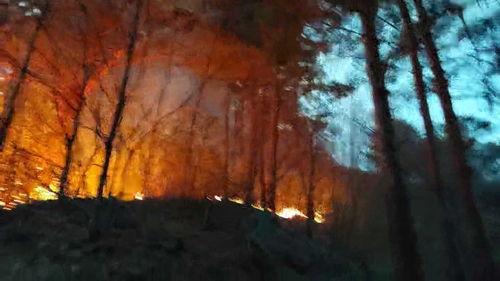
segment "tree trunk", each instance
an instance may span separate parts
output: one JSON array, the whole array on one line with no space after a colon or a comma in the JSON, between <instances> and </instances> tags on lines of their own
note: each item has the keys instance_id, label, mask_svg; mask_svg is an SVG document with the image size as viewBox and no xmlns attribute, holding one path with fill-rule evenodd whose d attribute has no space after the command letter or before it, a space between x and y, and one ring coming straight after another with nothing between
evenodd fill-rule
<instances>
[{"instance_id":1,"label":"tree trunk","mask_svg":"<svg viewBox=\"0 0 500 281\"><path fill-rule=\"evenodd\" d=\"M267 202L267 192L265 178L265 170L264 143L263 141L261 148L259 152L259 184L261 188L260 193L260 207L264 209L268 209Z\"/></svg>"},{"instance_id":2,"label":"tree trunk","mask_svg":"<svg viewBox=\"0 0 500 281\"><path fill-rule=\"evenodd\" d=\"M307 203L307 210L306 214L307 218L307 236L312 239L313 234L314 220L315 216L314 209L314 194L315 184L314 180L315 176L315 135L314 128L311 128L309 139L310 145L309 151L310 157L310 171L308 180Z\"/></svg>"},{"instance_id":3,"label":"tree trunk","mask_svg":"<svg viewBox=\"0 0 500 281\"><path fill-rule=\"evenodd\" d=\"M387 213L389 225L389 233L395 270L395 280L422 280L423 278L421 271L421 262L417 247L417 240L412 219L410 202L402 176L401 166L396 153L396 149L394 141L394 130L391 113L388 100L389 93L385 85L385 71L379 56L379 45L375 25L376 10L371 10L367 9L359 13L361 20L364 34L362 41L365 47L366 65L367 73L373 90L372 94L374 103L376 127L380 132L383 153L393 180L387 199Z\"/></svg>"},{"instance_id":4,"label":"tree trunk","mask_svg":"<svg viewBox=\"0 0 500 281\"><path fill-rule=\"evenodd\" d=\"M81 111L85 103L85 97L84 93L88 80L88 76L85 72L82 85L80 95L81 93L80 101L75 114L73 122L73 130L72 135L66 138L66 150L65 165L61 174L60 181L60 187L58 196L59 200L65 196L65 191L67 186L67 182L72 160L72 149L77 136L80 120ZM86 69L86 66L83 67Z\"/></svg>"},{"instance_id":5,"label":"tree trunk","mask_svg":"<svg viewBox=\"0 0 500 281\"><path fill-rule=\"evenodd\" d=\"M275 89L274 104L273 108L274 112L271 123L271 132L272 150L270 155L271 157L271 167L270 180L268 188L268 206L271 211L276 212L276 202L277 174L277 158L278 148L279 134L278 125L280 116L281 100L281 88L280 83L278 80Z\"/></svg>"},{"instance_id":6,"label":"tree trunk","mask_svg":"<svg viewBox=\"0 0 500 281\"><path fill-rule=\"evenodd\" d=\"M112 125L109 134L105 140L104 144L105 146L105 157L100 178L97 194L98 199L102 200L104 186L106 185L107 175L111 155L113 147L113 143L124 111L126 100L126 90L129 78L131 65L137 39L137 35L140 15L143 0L137 0L135 16L131 24L131 29L129 32L129 42L127 48L127 61L123 78L118 92L119 98L118 102L116 106Z\"/></svg>"},{"instance_id":7,"label":"tree trunk","mask_svg":"<svg viewBox=\"0 0 500 281\"><path fill-rule=\"evenodd\" d=\"M116 197L118 197L119 192L116 191L119 190L117 186L120 184L119 172L122 168L120 164L122 162L124 151L125 150L120 147L118 150L115 145L116 154L116 158L113 167L112 176L112 180L109 187L109 191L111 194L115 194Z\"/></svg>"},{"instance_id":8,"label":"tree trunk","mask_svg":"<svg viewBox=\"0 0 500 281\"><path fill-rule=\"evenodd\" d=\"M268 209L266 182L266 168L265 170L266 164L265 158L266 136L266 132L264 123L265 119L265 98L263 94L260 100L262 104L261 108L260 129L260 137L261 137L259 145L259 152L258 156L259 158L258 162L259 172L258 178L260 187L261 188L260 193L260 207L264 209Z\"/></svg>"},{"instance_id":9,"label":"tree trunk","mask_svg":"<svg viewBox=\"0 0 500 281\"><path fill-rule=\"evenodd\" d=\"M248 176L246 184L247 184L246 197L245 199L246 203L254 203L255 201L254 195L255 181L257 174L257 167L259 151L261 147L259 144L259 138L261 138L260 130L261 124L260 126L261 121L259 117L261 116L261 107L257 98L256 97L257 95L252 92L250 94L250 113L251 118L250 131L250 156Z\"/></svg>"},{"instance_id":10,"label":"tree trunk","mask_svg":"<svg viewBox=\"0 0 500 281\"><path fill-rule=\"evenodd\" d=\"M154 153L156 149L155 139L157 138L157 130L156 125L152 129L147 145L143 150L147 150L147 158L143 160L142 167L143 167L142 190L146 197L151 197L153 194L153 186L151 183L151 178L152 160Z\"/></svg>"},{"instance_id":11,"label":"tree trunk","mask_svg":"<svg viewBox=\"0 0 500 281\"><path fill-rule=\"evenodd\" d=\"M349 123L350 129L350 146L350 152L349 150L350 158L350 166L354 168L358 168L359 151L356 150L357 146L356 143L356 139L357 135L356 132L356 128L354 120L354 111L355 109L353 105L353 102L351 100L350 107L350 119Z\"/></svg>"},{"instance_id":12,"label":"tree trunk","mask_svg":"<svg viewBox=\"0 0 500 281\"><path fill-rule=\"evenodd\" d=\"M65 165L62 172L60 179L60 185L58 197L60 199L65 196L65 190L67 186L67 182L72 160L72 150L74 142L76 139L80 122L80 115L83 108L85 104L85 89L91 74L87 64L88 41L84 35L83 42L83 58L82 73L83 71L82 84L80 89L79 98L79 102L73 119L73 123L72 134L68 138L66 135L66 150ZM85 17L87 15L85 6L81 5L81 10Z\"/></svg>"},{"instance_id":13,"label":"tree trunk","mask_svg":"<svg viewBox=\"0 0 500 281\"><path fill-rule=\"evenodd\" d=\"M230 173L229 168L230 154L231 156L230 149L230 115L232 98L232 94L228 93L226 98L225 109L225 147L224 172L224 176L223 197L226 201L229 195L229 183L230 185L229 177Z\"/></svg>"},{"instance_id":14,"label":"tree trunk","mask_svg":"<svg viewBox=\"0 0 500 281\"><path fill-rule=\"evenodd\" d=\"M433 180L434 190L438 199L441 212L443 217L441 222L443 239L446 249L448 262L447 275L448 280L464 280L463 264L461 266L461 254L455 240L455 233L458 233L454 225L452 220L455 215L452 213L447 201L445 191L443 187L439 162L436 150L436 140L433 123L430 115L422 69L418 56L419 48L419 44L415 34L406 2L403 0L398 0L398 4L401 16L408 41L409 53L412 66L415 85L415 89L420 105L420 110L424 123L426 133L428 154L430 162L429 171Z\"/></svg>"},{"instance_id":15,"label":"tree trunk","mask_svg":"<svg viewBox=\"0 0 500 281\"><path fill-rule=\"evenodd\" d=\"M188 149L187 156L188 164L186 176L187 188L185 195L189 196L191 192L193 192L195 187L196 181L196 166L195 168L196 163L194 155L194 140L196 131L195 128L196 122L197 124L198 113L201 102L203 90L207 81L208 80L200 81L200 84L197 90L197 99L196 99L194 112L192 116L188 140Z\"/></svg>"},{"instance_id":16,"label":"tree trunk","mask_svg":"<svg viewBox=\"0 0 500 281\"><path fill-rule=\"evenodd\" d=\"M35 48L35 43L38 37L39 32L43 26L44 21L47 17L48 10L48 0L46 6L42 10L42 14L38 20L36 25L35 30L29 42L27 53L24 63L19 75L16 80L11 87L9 92L4 103L2 112L0 118L0 151L3 151L5 144L8 130L13 120L15 112L15 106L16 100L21 89L21 86L24 82L29 69L32 54Z\"/></svg>"},{"instance_id":17,"label":"tree trunk","mask_svg":"<svg viewBox=\"0 0 500 281\"><path fill-rule=\"evenodd\" d=\"M441 65L437 48L433 39L427 13L421 0L414 0L416 6L419 19L424 26L423 35L424 46L435 81L434 89L440 100L444 115L445 121L445 130L447 134L452 151L452 156L454 159L454 167L457 177L457 193L463 206L463 228L465 237L469 247L468 252L465 256L470 259L464 263L471 268L470 277L471 280L493 280L496 274L495 266L493 261L490 247L481 217L474 200L471 178L472 172L467 162L464 143L456 115L453 109L451 97L449 90L448 80Z\"/></svg>"}]
</instances>

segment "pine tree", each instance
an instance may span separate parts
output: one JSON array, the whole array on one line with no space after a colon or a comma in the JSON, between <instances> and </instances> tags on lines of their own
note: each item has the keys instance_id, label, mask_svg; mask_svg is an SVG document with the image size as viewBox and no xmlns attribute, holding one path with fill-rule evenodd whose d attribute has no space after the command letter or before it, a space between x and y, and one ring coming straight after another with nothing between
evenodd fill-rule
<instances>
[{"instance_id":1,"label":"pine tree","mask_svg":"<svg viewBox=\"0 0 500 281\"><path fill-rule=\"evenodd\" d=\"M406 41L404 45L407 46L412 66L415 85L415 89L420 105L420 110L424 123L430 166L429 171L433 180L434 190L438 198L439 203L443 216L442 221L443 241L446 246L448 263L448 276L449 280L464 280L463 268L460 263L460 253L456 245L454 232L458 231L453 224L452 219L454 215L451 211L449 206L447 200L441 177L441 171L436 149L436 138L427 100L426 89L421 66L418 56L419 50L419 45L410 16L406 2L403 0L397 2L403 22L403 26L402 40Z\"/></svg>"},{"instance_id":2,"label":"pine tree","mask_svg":"<svg viewBox=\"0 0 500 281\"><path fill-rule=\"evenodd\" d=\"M420 22L421 32L425 50L434 76L434 81L433 90L438 95L444 115L446 125L445 129L452 151L452 155L454 159L454 166L457 177L457 193L462 205L463 221L463 228L466 239L469 243L466 255L470 258L465 264L471 267L473 280L493 280L495 275L495 265L494 265L489 244L479 212L474 201L471 178L472 172L468 166L465 152L466 148L462 136L457 117L453 109L452 101L449 89L449 82L442 67L437 48L431 33L432 25L427 12L421 0L414 0Z\"/></svg>"},{"instance_id":3,"label":"pine tree","mask_svg":"<svg viewBox=\"0 0 500 281\"><path fill-rule=\"evenodd\" d=\"M381 62L379 51L379 43L375 23L379 6L378 1L365 2L361 1L332 1L333 5L339 5L348 12L357 13L360 17L363 31L362 42L365 48L366 70L372 89L372 93L375 110L375 122L379 135L385 162L392 176L393 182L387 196L387 213L389 224L389 233L396 280L422 280L421 260L417 247L417 239L411 213L411 205L406 187L404 183L401 166L396 150L394 128L392 122L392 117L388 99L390 92L386 89L385 80L386 66Z\"/></svg>"}]
</instances>

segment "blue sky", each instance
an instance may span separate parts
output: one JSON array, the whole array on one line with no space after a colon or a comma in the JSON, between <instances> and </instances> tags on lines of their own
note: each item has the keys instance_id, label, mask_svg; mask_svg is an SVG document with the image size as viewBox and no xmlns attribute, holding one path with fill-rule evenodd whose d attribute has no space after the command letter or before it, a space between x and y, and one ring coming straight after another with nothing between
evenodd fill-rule
<instances>
[{"instance_id":1,"label":"blue sky","mask_svg":"<svg viewBox=\"0 0 500 281\"><path fill-rule=\"evenodd\" d=\"M481 81L485 73L491 66L478 62L468 55L475 54L473 44L466 38L459 40L457 34L463 26L458 17L446 17L441 20L449 28L437 40L444 69L450 76L450 91L454 100L453 106L458 116L471 116L490 121L493 129L489 132L479 131L475 136L479 142L500 142L500 107L497 103L491 109L481 96L485 88ZM337 161L349 166L349 158L345 152L352 148L349 144L349 121L353 119L373 129L373 107L370 87L364 73L363 46L359 43L346 49L342 42L334 43L330 52L325 55L320 55L318 59L323 66L329 80L345 83L356 77L360 82L355 94L351 97L341 100L335 100L326 96L321 98L333 113L333 117L329 121L329 130L335 133L334 141L337 148L332 152ZM391 93L391 104L395 118L402 119L411 124L423 135L423 125L414 91L410 64L407 58L394 63L397 69L394 73L395 78L387 85ZM465 5L464 17L467 24L471 26L483 19L490 17L500 9L500 5L494 0L487 0L482 2L482 8L473 0L452 1ZM442 125L444 121L438 98L431 92L428 99L433 120L436 126ZM494 42L500 42L500 26L497 30L481 38L480 42L475 42L478 49L491 48ZM357 151L367 150L370 142L366 136L367 129L357 125L359 131L353 148ZM389 25L384 25L381 31L381 37L393 41L399 32ZM353 30L360 31L359 20L355 16L345 20L344 26ZM489 81L493 88L500 92L500 75L489 76ZM380 49L383 56L392 48L390 44L382 44ZM482 54L481 59L493 61L493 57L488 54ZM424 75L428 78L432 77L430 70L426 67ZM308 102L304 100L304 107L307 112ZM427 65L423 56L421 62ZM360 159L361 166L366 162Z\"/></svg>"}]
</instances>

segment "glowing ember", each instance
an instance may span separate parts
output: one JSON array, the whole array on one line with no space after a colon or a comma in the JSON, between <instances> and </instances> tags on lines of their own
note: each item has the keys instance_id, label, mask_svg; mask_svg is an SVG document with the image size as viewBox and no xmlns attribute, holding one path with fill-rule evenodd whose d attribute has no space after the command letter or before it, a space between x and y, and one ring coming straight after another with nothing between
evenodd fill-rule
<instances>
[{"instance_id":1,"label":"glowing ember","mask_svg":"<svg viewBox=\"0 0 500 281\"><path fill-rule=\"evenodd\" d=\"M140 192L137 192L134 197L135 200L143 200L144 198L144 194Z\"/></svg>"},{"instance_id":2,"label":"glowing ember","mask_svg":"<svg viewBox=\"0 0 500 281\"><path fill-rule=\"evenodd\" d=\"M321 214L317 212L316 211L315 216L314 220L318 223L322 223L326 221L325 220L322 214Z\"/></svg>"},{"instance_id":3,"label":"glowing ember","mask_svg":"<svg viewBox=\"0 0 500 281\"><path fill-rule=\"evenodd\" d=\"M253 204L252 203L252 207L259 210L264 211L264 210L265 209L260 206Z\"/></svg>"},{"instance_id":4,"label":"glowing ember","mask_svg":"<svg viewBox=\"0 0 500 281\"><path fill-rule=\"evenodd\" d=\"M244 202L244 200L240 198L229 198L229 201L239 204L243 204Z\"/></svg>"},{"instance_id":5,"label":"glowing ember","mask_svg":"<svg viewBox=\"0 0 500 281\"><path fill-rule=\"evenodd\" d=\"M41 186L38 186L34 188L33 192L30 193L30 198L32 198L36 200L42 200L40 201L49 200L57 200L57 194L53 190L49 190Z\"/></svg>"},{"instance_id":6,"label":"glowing ember","mask_svg":"<svg viewBox=\"0 0 500 281\"><path fill-rule=\"evenodd\" d=\"M284 208L284 209L277 213L277 215L283 218L289 219L299 216L297 217L301 217L308 218L303 213L298 210L294 208Z\"/></svg>"},{"instance_id":7,"label":"glowing ember","mask_svg":"<svg viewBox=\"0 0 500 281\"><path fill-rule=\"evenodd\" d=\"M309 218L299 210L295 208L285 208L275 214L279 216L286 219L291 219L295 217ZM323 223L325 220L322 214L315 212L315 214L314 221L318 223ZM232 198L228 198L229 201L239 204L244 204L244 200L240 198L234 197ZM255 204L250 205L256 209L263 211L265 209ZM221 196L216 196L218 195L214 196L215 200L220 201L222 201L223 197ZM213 201L210 197L206 196L209 200Z\"/></svg>"}]
</instances>

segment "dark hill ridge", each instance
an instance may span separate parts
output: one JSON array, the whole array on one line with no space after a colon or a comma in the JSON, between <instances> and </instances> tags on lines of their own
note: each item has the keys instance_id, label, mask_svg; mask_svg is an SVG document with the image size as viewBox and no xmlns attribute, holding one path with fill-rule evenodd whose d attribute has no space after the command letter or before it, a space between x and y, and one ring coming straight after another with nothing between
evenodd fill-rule
<instances>
[{"instance_id":1,"label":"dark hill ridge","mask_svg":"<svg viewBox=\"0 0 500 281\"><path fill-rule=\"evenodd\" d=\"M309 240L303 235L280 226L276 218L267 213L246 206L228 202L197 201L188 199L152 200L122 202L105 200L104 206L115 204L113 208L101 208L99 215L109 222L109 228L93 239L89 228L95 201L75 199L60 203L54 201L36 202L31 205L22 205L10 212L0 211L0 280L354 280L361 279L350 262L326 250L325 244Z\"/></svg>"}]
</instances>

